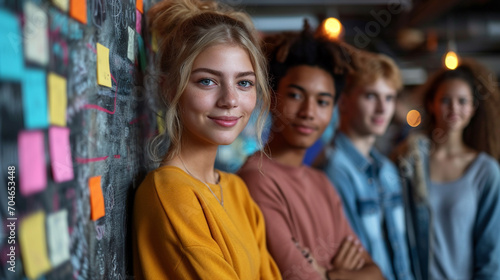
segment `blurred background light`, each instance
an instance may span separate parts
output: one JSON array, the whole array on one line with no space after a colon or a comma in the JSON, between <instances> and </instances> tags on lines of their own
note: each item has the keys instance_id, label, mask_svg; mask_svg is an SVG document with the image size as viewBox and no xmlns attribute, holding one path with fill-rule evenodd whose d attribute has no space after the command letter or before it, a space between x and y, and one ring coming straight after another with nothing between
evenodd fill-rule
<instances>
[{"instance_id":1,"label":"blurred background light","mask_svg":"<svg viewBox=\"0 0 500 280\"><path fill-rule=\"evenodd\" d=\"M326 34L330 39L334 40L339 38L341 34L342 30L342 25L338 19L333 17L330 17L324 21L323 26L324 29Z\"/></svg>"},{"instance_id":2,"label":"blurred background light","mask_svg":"<svg viewBox=\"0 0 500 280\"><path fill-rule=\"evenodd\" d=\"M457 68L459 61L457 54L453 51L448 51L445 57L445 65L448 69L453 70Z\"/></svg>"},{"instance_id":3,"label":"blurred background light","mask_svg":"<svg viewBox=\"0 0 500 280\"><path fill-rule=\"evenodd\" d=\"M412 127L416 127L420 125L421 121L421 114L416 110L410 110L407 115L407 123Z\"/></svg>"}]
</instances>

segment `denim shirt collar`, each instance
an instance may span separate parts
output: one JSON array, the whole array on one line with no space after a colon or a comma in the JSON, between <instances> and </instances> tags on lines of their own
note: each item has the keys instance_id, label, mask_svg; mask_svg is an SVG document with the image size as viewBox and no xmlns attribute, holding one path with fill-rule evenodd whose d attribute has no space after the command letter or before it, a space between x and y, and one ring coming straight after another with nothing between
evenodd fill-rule
<instances>
[{"instance_id":1,"label":"denim shirt collar","mask_svg":"<svg viewBox=\"0 0 500 280\"><path fill-rule=\"evenodd\" d=\"M359 170L366 173L368 169L371 165L377 170L381 169L383 161L382 155L374 148L371 149L369 153L374 162L370 162L366 157L362 155L359 151L353 144L351 140L341 131L337 131L334 140L335 145L338 149L343 151L350 159Z\"/></svg>"}]
</instances>

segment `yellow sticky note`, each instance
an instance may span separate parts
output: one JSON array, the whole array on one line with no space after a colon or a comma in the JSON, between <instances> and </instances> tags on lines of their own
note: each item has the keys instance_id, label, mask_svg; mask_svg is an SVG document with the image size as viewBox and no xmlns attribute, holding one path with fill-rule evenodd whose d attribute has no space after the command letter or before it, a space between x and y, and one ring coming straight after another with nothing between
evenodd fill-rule
<instances>
[{"instance_id":1,"label":"yellow sticky note","mask_svg":"<svg viewBox=\"0 0 500 280\"><path fill-rule=\"evenodd\" d=\"M90 197L91 211L91 219L95 221L104 216L105 214L105 207L103 195L101 185L101 176L97 176L89 178Z\"/></svg>"},{"instance_id":2,"label":"yellow sticky note","mask_svg":"<svg viewBox=\"0 0 500 280\"><path fill-rule=\"evenodd\" d=\"M66 126L66 120L67 98L67 83L65 78L54 73L49 73L48 78L49 102L49 111L50 123L55 125L62 126Z\"/></svg>"},{"instance_id":3,"label":"yellow sticky note","mask_svg":"<svg viewBox=\"0 0 500 280\"><path fill-rule=\"evenodd\" d=\"M157 33L153 31L152 34L152 50L155 52L159 51L158 50L158 46Z\"/></svg>"},{"instance_id":4,"label":"yellow sticky note","mask_svg":"<svg viewBox=\"0 0 500 280\"><path fill-rule=\"evenodd\" d=\"M26 276L31 279L35 279L50 270L51 268L47 252L45 222L45 214L43 211L39 211L23 219L20 224L19 233L21 252Z\"/></svg>"},{"instance_id":5,"label":"yellow sticky note","mask_svg":"<svg viewBox=\"0 0 500 280\"><path fill-rule=\"evenodd\" d=\"M109 61L109 49L102 45L98 43L97 44L97 78L98 84L105 86L110 87L112 86L111 79Z\"/></svg>"},{"instance_id":6,"label":"yellow sticky note","mask_svg":"<svg viewBox=\"0 0 500 280\"><path fill-rule=\"evenodd\" d=\"M161 111L159 115L157 115L157 125L159 134L163 134L165 132L165 128L164 115L163 111L162 113Z\"/></svg>"},{"instance_id":7,"label":"yellow sticky note","mask_svg":"<svg viewBox=\"0 0 500 280\"><path fill-rule=\"evenodd\" d=\"M58 7L63 11L67 12L68 10L69 4L69 0L52 0L53 4Z\"/></svg>"},{"instance_id":8,"label":"yellow sticky note","mask_svg":"<svg viewBox=\"0 0 500 280\"><path fill-rule=\"evenodd\" d=\"M47 11L45 11L39 6L31 2L25 2L24 7L25 22L24 25L24 46L25 56L27 60L31 61L43 66L47 65L49 60L49 42L47 28L48 30L48 18Z\"/></svg>"}]
</instances>

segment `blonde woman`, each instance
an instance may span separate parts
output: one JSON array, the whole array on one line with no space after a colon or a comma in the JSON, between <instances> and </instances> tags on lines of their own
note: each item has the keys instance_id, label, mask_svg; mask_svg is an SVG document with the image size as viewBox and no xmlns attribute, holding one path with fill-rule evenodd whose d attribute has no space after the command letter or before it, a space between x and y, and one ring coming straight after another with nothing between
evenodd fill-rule
<instances>
[{"instance_id":1,"label":"blonde woman","mask_svg":"<svg viewBox=\"0 0 500 280\"><path fill-rule=\"evenodd\" d=\"M267 112L269 107L269 93L267 88L265 60L261 53L251 22L245 14L222 8L216 2L203 2L195 0L161 1L148 12L149 26L161 39L157 62L162 76L160 88L161 105L166 112L165 123L169 144L166 154L161 156L160 167L149 173L137 191L134 207L133 243L134 273L137 279L279 279L280 275L276 265L267 251L263 214L251 198L243 181L235 175L213 169L218 145L229 145L245 127L254 108L259 104L262 112ZM261 132L264 120L262 115L259 121Z\"/></svg>"}]
</instances>

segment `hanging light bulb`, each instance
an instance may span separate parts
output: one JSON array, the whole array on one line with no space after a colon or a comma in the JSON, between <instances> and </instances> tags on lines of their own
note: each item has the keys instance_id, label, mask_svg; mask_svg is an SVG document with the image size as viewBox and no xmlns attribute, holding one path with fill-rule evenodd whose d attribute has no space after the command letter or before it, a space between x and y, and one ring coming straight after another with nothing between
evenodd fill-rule
<instances>
[{"instance_id":1,"label":"hanging light bulb","mask_svg":"<svg viewBox=\"0 0 500 280\"><path fill-rule=\"evenodd\" d=\"M457 54L453 51L449 51L446 53L445 60L445 65L448 69L453 70L457 68L459 61Z\"/></svg>"},{"instance_id":2,"label":"hanging light bulb","mask_svg":"<svg viewBox=\"0 0 500 280\"><path fill-rule=\"evenodd\" d=\"M454 26L453 21L451 17L448 17L448 26L447 30L448 44L447 49L448 51L444 57L444 64L448 69L453 70L457 68L459 64L459 59L457 53L457 47L454 38L453 34L454 32Z\"/></svg>"},{"instance_id":3,"label":"hanging light bulb","mask_svg":"<svg viewBox=\"0 0 500 280\"><path fill-rule=\"evenodd\" d=\"M331 17L330 17L323 22L323 28L328 38L333 39L338 39L340 35L342 32L342 26L340 22L337 18Z\"/></svg>"}]
</instances>

